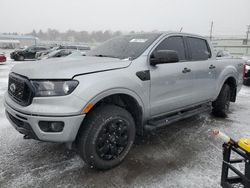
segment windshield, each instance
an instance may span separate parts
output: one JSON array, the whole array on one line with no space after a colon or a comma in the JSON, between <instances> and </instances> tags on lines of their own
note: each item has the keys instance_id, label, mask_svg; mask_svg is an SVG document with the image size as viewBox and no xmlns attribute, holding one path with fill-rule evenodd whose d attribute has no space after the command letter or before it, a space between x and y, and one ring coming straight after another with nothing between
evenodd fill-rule
<instances>
[{"instance_id":1,"label":"windshield","mask_svg":"<svg viewBox=\"0 0 250 188\"><path fill-rule=\"evenodd\" d=\"M67 56L68 57L72 57L85 56L85 53L83 52L78 51L74 52Z\"/></svg>"},{"instance_id":2,"label":"windshield","mask_svg":"<svg viewBox=\"0 0 250 188\"><path fill-rule=\"evenodd\" d=\"M99 46L92 50L91 50L85 54L88 56L111 57L115 58L124 59L128 58L133 59L134 59L141 55L160 35L161 34L152 33L148 33L146 34L137 34L127 35L116 37L105 42Z\"/></svg>"},{"instance_id":3,"label":"windshield","mask_svg":"<svg viewBox=\"0 0 250 188\"><path fill-rule=\"evenodd\" d=\"M57 53L61 51L62 50L55 50L46 55L49 57L55 56Z\"/></svg>"}]
</instances>

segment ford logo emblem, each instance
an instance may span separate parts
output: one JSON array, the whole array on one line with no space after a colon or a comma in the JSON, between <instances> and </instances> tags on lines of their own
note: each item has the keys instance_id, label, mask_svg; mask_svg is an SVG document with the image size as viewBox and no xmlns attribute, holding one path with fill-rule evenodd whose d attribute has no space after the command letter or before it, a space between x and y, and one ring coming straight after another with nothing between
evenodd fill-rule
<instances>
[{"instance_id":1,"label":"ford logo emblem","mask_svg":"<svg viewBox=\"0 0 250 188\"><path fill-rule=\"evenodd\" d=\"M12 83L9 88L12 93L14 93L16 90L16 85L13 83Z\"/></svg>"}]
</instances>

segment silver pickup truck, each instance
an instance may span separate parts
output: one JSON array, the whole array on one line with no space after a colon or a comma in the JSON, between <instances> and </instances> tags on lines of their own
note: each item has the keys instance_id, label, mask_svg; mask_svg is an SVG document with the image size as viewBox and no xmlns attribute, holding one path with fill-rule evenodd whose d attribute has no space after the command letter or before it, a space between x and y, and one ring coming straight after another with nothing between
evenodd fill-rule
<instances>
[{"instance_id":1,"label":"silver pickup truck","mask_svg":"<svg viewBox=\"0 0 250 188\"><path fill-rule=\"evenodd\" d=\"M109 169L119 164L128 153L134 141L136 134L140 135L144 132L168 125L173 122L212 109L214 116L226 117L230 102L235 102L237 93L242 86L244 65L242 60L229 58L217 59L209 42L203 37L190 34L167 32L165 33L147 33L126 35L113 38L87 53L85 57L66 58L25 63L14 66L10 73L9 78L8 90L5 95L5 104L7 117L16 130L25 135L24 138L31 138L43 141L73 143L80 155L88 165L97 169Z\"/></svg>"}]
</instances>

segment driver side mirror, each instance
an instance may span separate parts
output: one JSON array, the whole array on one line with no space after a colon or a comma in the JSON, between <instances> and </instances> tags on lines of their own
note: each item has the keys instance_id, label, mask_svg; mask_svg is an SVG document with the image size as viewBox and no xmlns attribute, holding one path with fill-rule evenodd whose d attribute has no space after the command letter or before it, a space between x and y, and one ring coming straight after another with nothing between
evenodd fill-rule
<instances>
[{"instance_id":1,"label":"driver side mirror","mask_svg":"<svg viewBox=\"0 0 250 188\"><path fill-rule=\"evenodd\" d=\"M158 64L170 63L174 63L179 62L179 58L177 52L172 50L160 50L153 52L153 53L150 58L150 64L154 66Z\"/></svg>"}]
</instances>

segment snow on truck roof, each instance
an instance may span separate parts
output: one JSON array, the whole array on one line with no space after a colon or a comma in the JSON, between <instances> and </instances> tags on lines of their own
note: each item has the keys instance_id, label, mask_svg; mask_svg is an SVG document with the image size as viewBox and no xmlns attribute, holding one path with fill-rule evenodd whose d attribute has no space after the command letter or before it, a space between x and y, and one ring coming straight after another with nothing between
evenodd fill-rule
<instances>
[{"instance_id":1,"label":"snow on truck roof","mask_svg":"<svg viewBox=\"0 0 250 188\"><path fill-rule=\"evenodd\" d=\"M144 32L138 33L126 34L129 35L135 35L139 34L137 35L144 34L152 34L167 35L182 35L194 37L203 38L205 39L207 37L203 37L205 36L195 34L182 32L172 31L156 31L154 32Z\"/></svg>"}]
</instances>

